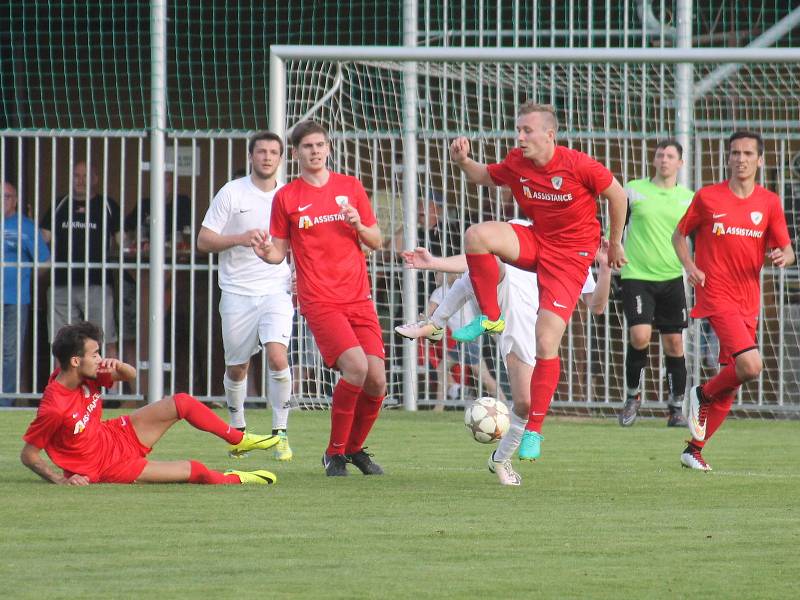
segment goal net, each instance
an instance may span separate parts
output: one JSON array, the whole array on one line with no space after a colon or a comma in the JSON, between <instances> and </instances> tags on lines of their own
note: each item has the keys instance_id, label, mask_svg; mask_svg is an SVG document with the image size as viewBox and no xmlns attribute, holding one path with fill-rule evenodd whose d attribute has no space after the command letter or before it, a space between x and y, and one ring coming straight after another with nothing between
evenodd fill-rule
<instances>
[{"instance_id":1,"label":"goal net","mask_svg":"<svg viewBox=\"0 0 800 600\"><path fill-rule=\"evenodd\" d=\"M515 143L515 109L525 99L555 104L560 119L559 143L585 151L607 165L621 182L651 175L650 163L657 140L676 135L677 64L646 64L418 62L416 66L417 98L417 207L419 243L437 253L457 253L463 251L463 232L469 224L489 219L507 220L518 215L516 207L496 192L468 184L448 160L448 142L458 134L470 137L475 160L488 163L500 160ZM507 377L492 341L483 339L477 347L452 347L420 342L417 365L403 364L402 340L392 331L403 320L402 267L398 252L403 246L403 103L405 62L370 62L367 47L362 61L285 60L285 84L285 127L310 117L328 127L333 141L332 168L359 177L371 195L386 242L383 250L368 256L375 297L386 343L390 401L401 402L403 370L417 369L419 382L416 392L419 405L462 405L467 399L493 393L494 384L508 396ZM782 196L792 239L796 241L800 184L800 80L793 64L692 64L693 117L686 151L693 189L726 178L725 140L734 129L758 130L766 140L765 167L760 171L761 183ZM800 416L800 285L797 267L781 270L764 267L762 287L763 299L757 339L766 367L758 380L743 387L735 407L739 414ZM578 305L561 349L563 372L553 406L567 412L615 411L623 400L626 326L616 277L609 306L603 316L591 318L585 306ZM716 367L716 341L703 322L693 322L685 336L690 382L706 378ZM667 407L663 357L654 334L644 388L644 411L661 412ZM423 312L435 288L449 281L419 272L418 304ZM307 357L313 380L328 389L335 376L314 359L313 346ZM605 222L604 209L598 202L598 215Z\"/></svg>"}]
</instances>

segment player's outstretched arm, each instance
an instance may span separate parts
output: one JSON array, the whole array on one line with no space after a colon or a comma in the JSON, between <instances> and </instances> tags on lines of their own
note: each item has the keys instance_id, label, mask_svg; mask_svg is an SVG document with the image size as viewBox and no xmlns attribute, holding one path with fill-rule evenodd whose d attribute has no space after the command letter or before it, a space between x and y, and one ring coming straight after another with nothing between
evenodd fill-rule
<instances>
[{"instance_id":1,"label":"player's outstretched arm","mask_svg":"<svg viewBox=\"0 0 800 600\"><path fill-rule=\"evenodd\" d=\"M120 381L129 382L134 380L137 374L136 370L133 366L114 358L106 358L102 359L98 368L98 373L109 373L115 381Z\"/></svg>"},{"instance_id":2,"label":"player's outstretched arm","mask_svg":"<svg viewBox=\"0 0 800 600\"><path fill-rule=\"evenodd\" d=\"M608 251L609 243L607 239L602 239L600 247L597 252L595 259L598 265L598 277L595 289L591 294L586 294L584 300L592 313L596 315L602 314L605 310L608 304L612 271L608 263Z\"/></svg>"},{"instance_id":3,"label":"player's outstretched arm","mask_svg":"<svg viewBox=\"0 0 800 600\"><path fill-rule=\"evenodd\" d=\"M627 214L628 206L628 199L626 193L620 183L614 178L610 186L600 193L608 201L610 222L609 229L608 263L611 268L618 269L627 263L622 242L622 236Z\"/></svg>"},{"instance_id":4,"label":"player's outstretched arm","mask_svg":"<svg viewBox=\"0 0 800 600\"><path fill-rule=\"evenodd\" d=\"M89 479L82 475L73 475L69 478L66 478L62 475L53 471L41 456L41 450L33 445L26 443L23 447L20 456L21 461L25 466L45 480L51 483L63 485L89 485Z\"/></svg>"},{"instance_id":5,"label":"player's outstretched arm","mask_svg":"<svg viewBox=\"0 0 800 600\"><path fill-rule=\"evenodd\" d=\"M782 268L787 267L795 263L795 255L791 245L781 248L774 248L767 254L775 267Z\"/></svg>"},{"instance_id":6,"label":"player's outstretched arm","mask_svg":"<svg viewBox=\"0 0 800 600\"><path fill-rule=\"evenodd\" d=\"M214 252L221 252L236 246L250 246L251 239L256 229L250 230L234 235L223 235L213 231L203 225L198 235L197 244L197 249L203 252L209 253Z\"/></svg>"},{"instance_id":7,"label":"player's outstretched arm","mask_svg":"<svg viewBox=\"0 0 800 600\"><path fill-rule=\"evenodd\" d=\"M682 264L687 276L687 281L690 285L704 287L705 275L696 265L692 257L692 254L688 244L687 239L677 227L672 237L672 244L679 259Z\"/></svg>"},{"instance_id":8,"label":"player's outstretched arm","mask_svg":"<svg viewBox=\"0 0 800 600\"><path fill-rule=\"evenodd\" d=\"M279 264L285 259L288 248L288 240L275 237L271 238L266 230L254 230L255 232L251 238L251 246L256 255L265 262L272 264Z\"/></svg>"},{"instance_id":9,"label":"player's outstretched arm","mask_svg":"<svg viewBox=\"0 0 800 600\"><path fill-rule=\"evenodd\" d=\"M467 269L467 265L465 255L461 254L449 257L437 257L433 255L424 247L418 247L413 250L402 251L401 255L404 261L404 268L410 269L431 270L452 273L464 273Z\"/></svg>"},{"instance_id":10,"label":"player's outstretched arm","mask_svg":"<svg viewBox=\"0 0 800 600\"><path fill-rule=\"evenodd\" d=\"M461 170L470 182L478 185L494 187L498 187L491 177L485 164L477 162L470 158L470 141L465 137L458 137L451 143L450 150L451 161Z\"/></svg>"}]
</instances>

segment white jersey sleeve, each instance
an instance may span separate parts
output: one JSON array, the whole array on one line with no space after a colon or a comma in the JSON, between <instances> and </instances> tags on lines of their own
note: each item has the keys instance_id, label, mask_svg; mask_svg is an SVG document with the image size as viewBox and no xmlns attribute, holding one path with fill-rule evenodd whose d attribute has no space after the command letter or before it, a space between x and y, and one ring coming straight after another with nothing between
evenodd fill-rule
<instances>
[{"instance_id":1,"label":"white jersey sleeve","mask_svg":"<svg viewBox=\"0 0 800 600\"><path fill-rule=\"evenodd\" d=\"M229 185L224 185L214 197L207 211L202 223L202 226L220 235L228 223L231 212L231 189Z\"/></svg>"}]
</instances>

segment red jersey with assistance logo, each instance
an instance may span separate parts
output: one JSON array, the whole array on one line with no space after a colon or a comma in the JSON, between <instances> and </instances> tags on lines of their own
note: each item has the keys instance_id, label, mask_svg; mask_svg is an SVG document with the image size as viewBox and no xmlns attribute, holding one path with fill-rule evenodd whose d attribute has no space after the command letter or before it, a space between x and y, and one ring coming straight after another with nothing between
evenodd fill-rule
<instances>
[{"instance_id":1,"label":"red jersey with assistance logo","mask_svg":"<svg viewBox=\"0 0 800 600\"><path fill-rule=\"evenodd\" d=\"M101 387L110 387L115 383L109 373L99 373L96 380L84 380L80 386L72 391L55 380L61 369L57 369L51 374L36 415L23 437L24 441L45 451L53 462L66 472L84 475L95 482L109 454L113 454L114 438L101 422L102 410Z\"/></svg>"},{"instance_id":2,"label":"red jersey with assistance logo","mask_svg":"<svg viewBox=\"0 0 800 600\"><path fill-rule=\"evenodd\" d=\"M732 193L727 181L705 187L697 192L688 210L677 226L682 235L695 234L695 262L698 268L705 273L705 285L695 287L696 301L690 316L697 318L730 313L751 317L758 316L760 304L760 274L768 248L781 248L791 244L780 199L777 195L757 185L749 197L741 198Z\"/></svg>"},{"instance_id":3,"label":"red jersey with assistance logo","mask_svg":"<svg viewBox=\"0 0 800 600\"><path fill-rule=\"evenodd\" d=\"M339 304L371 299L371 293L364 254L356 231L345 221L340 208L345 202L357 209L363 225L370 227L377 223L365 190L359 180L351 176L330 172L329 181L322 187L313 186L300 177L280 189L274 197L270 225L270 235L288 240L297 274L297 290L300 307L316 302Z\"/></svg>"},{"instance_id":4,"label":"red jersey with assistance logo","mask_svg":"<svg viewBox=\"0 0 800 600\"><path fill-rule=\"evenodd\" d=\"M534 232L536 236L554 244L582 247L599 244L600 225L597 219L597 209L596 196L612 184L613 176L606 167L582 152L556 145L554 157L545 165L539 168L533 161L525 158L519 148L512 149L503 162L487 166L490 175L496 183L510 188L523 213L534 222Z\"/></svg>"}]
</instances>

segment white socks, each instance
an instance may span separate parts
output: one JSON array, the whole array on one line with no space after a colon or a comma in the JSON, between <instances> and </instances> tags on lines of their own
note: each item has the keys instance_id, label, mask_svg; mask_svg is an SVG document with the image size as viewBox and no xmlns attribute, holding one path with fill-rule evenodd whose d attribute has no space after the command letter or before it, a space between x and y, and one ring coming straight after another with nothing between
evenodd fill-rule
<instances>
[{"instance_id":1,"label":"white socks","mask_svg":"<svg viewBox=\"0 0 800 600\"><path fill-rule=\"evenodd\" d=\"M245 427L244 405L247 392L247 377L240 381L235 381L229 378L227 371L222 379L226 394L226 401L229 413L231 426L240 429Z\"/></svg>"},{"instance_id":2,"label":"white socks","mask_svg":"<svg viewBox=\"0 0 800 600\"><path fill-rule=\"evenodd\" d=\"M501 439L495 451L493 461L500 462L512 458L520 443L528 420L527 418L523 419L516 415L512 410L510 413L510 426L508 431Z\"/></svg>"},{"instance_id":3,"label":"white socks","mask_svg":"<svg viewBox=\"0 0 800 600\"><path fill-rule=\"evenodd\" d=\"M267 383L267 393L272 409L272 426L273 430L279 429L286 430L289 411L289 402L292 384L291 371L288 367L281 371L270 371Z\"/></svg>"}]
</instances>

